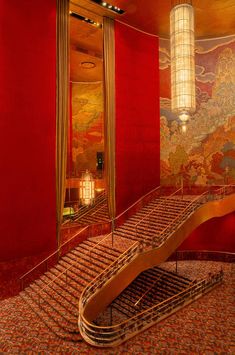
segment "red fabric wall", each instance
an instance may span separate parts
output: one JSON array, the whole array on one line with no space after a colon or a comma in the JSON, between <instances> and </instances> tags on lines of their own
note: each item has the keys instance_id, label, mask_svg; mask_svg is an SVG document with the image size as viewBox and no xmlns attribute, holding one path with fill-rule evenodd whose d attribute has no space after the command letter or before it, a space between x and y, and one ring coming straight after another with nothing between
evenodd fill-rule
<instances>
[{"instance_id":1,"label":"red fabric wall","mask_svg":"<svg viewBox=\"0 0 235 355\"><path fill-rule=\"evenodd\" d=\"M144 194L160 184L160 144L159 111L159 75L158 52L158 38L148 35L116 22L115 25L115 73L116 77L115 81L116 93L116 203L117 215L124 210Z\"/></svg>"},{"instance_id":2,"label":"red fabric wall","mask_svg":"<svg viewBox=\"0 0 235 355\"><path fill-rule=\"evenodd\" d=\"M0 153L1 157L0 188L0 260L11 259L41 252L55 247L56 241L55 184L55 114L56 92L56 0L46 0L42 1L22 0L18 2L14 0L0 0L0 138Z\"/></svg>"},{"instance_id":3,"label":"red fabric wall","mask_svg":"<svg viewBox=\"0 0 235 355\"><path fill-rule=\"evenodd\" d=\"M190 250L199 251L201 250L214 251L235 252L235 211L225 216L217 218L214 218L204 223L191 233L189 237L183 242L178 250Z\"/></svg>"}]
</instances>

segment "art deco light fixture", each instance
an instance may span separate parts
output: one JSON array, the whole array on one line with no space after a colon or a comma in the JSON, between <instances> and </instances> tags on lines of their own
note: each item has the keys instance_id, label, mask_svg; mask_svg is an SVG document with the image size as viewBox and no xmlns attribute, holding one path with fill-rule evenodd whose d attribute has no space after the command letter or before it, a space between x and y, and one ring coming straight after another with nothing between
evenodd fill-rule
<instances>
[{"instance_id":1,"label":"art deco light fixture","mask_svg":"<svg viewBox=\"0 0 235 355\"><path fill-rule=\"evenodd\" d=\"M171 102L172 111L177 114L182 124L182 130L186 131L186 124L191 115L196 110L195 87L195 70L194 47L195 38L194 33L194 11L190 1L185 0L183 1L176 1L174 6L171 11L170 16L170 34L171 56Z\"/></svg>"},{"instance_id":2,"label":"art deco light fixture","mask_svg":"<svg viewBox=\"0 0 235 355\"><path fill-rule=\"evenodd\" d=\"M86 172L82 174L82 176L80 180L80 186L79 195L81 204L87 206L91 205L94 203L95 195L95 183L92 175L87 169Z\"/></svg>"}]
</instances>

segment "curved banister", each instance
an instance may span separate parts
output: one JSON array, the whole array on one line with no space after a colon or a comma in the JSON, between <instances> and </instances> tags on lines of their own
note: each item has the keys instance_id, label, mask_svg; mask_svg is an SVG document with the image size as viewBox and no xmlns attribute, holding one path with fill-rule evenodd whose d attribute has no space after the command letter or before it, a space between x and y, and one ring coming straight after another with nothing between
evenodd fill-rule
<instances>
[{"instance_id":1,"label":"curved banister","mask_svg":"<svg viewBox=\"0 0 235 355\"><path fill-rule=\"evenodd\" d=\"M110 330L110 328L124 327L123 326L123 325L137 318L140 318L142 314L146 314L149 311L156 308L160 308L175 299L195 288L195 286L197 286L201 284L211 280L211 278L213 279L219 277L222 279L223 275L223 271L220 270L217 274L212 275L212 277L203 279L198 282L193 284L192 286L192 282L187 288L180 292L161 302L156 305L153 306L128 319L121 322L121 323L110 326L103 326L101 327L87 321L85 322L94 328L95 329L101 329L99 328Z\"/></svg>"},{"instance_id":2,"label":"curved banister","mask_svg":"<svg viewBox=\"0 0 235 355\"><path fill-rule=\"evenodd\" d=\"M208 191L207 191L198 196L189 203L189 205L188 205L173 219L169 225L163 229L157 237L158 238L162 236L165 232L173 226L176 221L177 220L181 220L180 217L186 213L189 209L190 211L190 206L194 206L192 205L196 203L194 202L198 202L202 199L203 201L204 195L205 197L208 193ZM165 241L164 237L161 241L161 244L159 246ZM154 244L156 237L153 240L153 246L155 246ZM196 207L195 209L192 211L195 211Z\"/></svg>"},{"instance_id":3,"label":"curved banister","mask_svg":"<svg viewBox=\"0 0 235 355\"><path fill-rule=\"evenodd\" d=\"M128 320L116 325L104 327L100 327L90 322L93 318L89 321L84 314L85 308L84 308L91 299L93 307L97 301L94 295L103 285L107 288L109 277L104 277L100 286L96 285L96 282L91 282L89 286L90 290L85 289L81 296L79 304L79 322L80 330L84 338L91 344L98 346L111 346L120 344L120 343L138 332L139 328L144 329L149 326L147 319L159 318L159 314L153 315L148 309L131 318ZM190 285L191 286L187 289L192 291L189 295L191 298L196 296L198 291L213 287L214 284L221 282L223 275L220 273L207 280L209 281L204 280L198 283ZM207 197L208 191L207 191L192 200L188 206L181 212L180 216L187 210L194 211L190 209L196 203L197 208L200 202L204 202L206 196L206 201L210 199ZM173 302L178 298L174 295L172 298L161 303L161 310L155 306L150 309L158 310L157 311L170 308L173 312L173 308L177 306ZM158 247L153 249L154 251L159 250L166 243L167 236ZM232 201L230 197L226 210L231 211ZM199 214L202 221L204 220L204 210ZM184 230L184 234L192 228L191 225L189 229L188 227ZM177 236L177 240L174 247L178 247L179 239ZM97 311L92 311L91 315L95 315ZM140 244L139 248L140 252L142 248ZM132 270L136 263L132 264ZM179 304L185 301L179 300ZM107 276L112 275L110 271ZM181 297L185 291L182 290ZM105 295L102 290L101 295ZM130 324L130 319L134 321ZM132 333L127 336L127 332ZM214 205L217 211L217 205ZM209 210L212 208L208 206ZM113 283L109 286L112 287ZM167 303L168 300L171 304ZM83 297L85 298L85 303L84 301ZM87 316L87 311L85 313ZM194 225L196 225L194 221ZM100 299L99 295L98 299Z\"/></svg>"},{"instance_id":4,"label":"curved banister","mask_svg":"<svg viewBox=\"0 0 235 355\"><path fill-rule=\"evenodd\" d=\"M189 287L177 294L149 308L118 324L107 326L99 326L86 320L81 311L79 318L80 329L86 339L93 345L110 346L119 345L123 340L127 340L128 336L128 332L135 332L144 328L149 327L156 318L160 318L171 311L176 307L190 300L221 282L223 278L223 271L221 270L220 272L202 280L196 283L191 283ZM85 335L89 335L88 339Z\"/></svg>"},{"instance_id":5,"label":"curved banister","mask_svg":"<svg viewBox=\"0 0 235 355\"><path fill-rule=\"evenodd\" d=\"M95 283L98 285L103 284L105 277L111 272L109 271L113 269L115 274L115 267L117 266L119 271L119 269L120 265L124 265L127 260L128 258L129 260L129 256L133 257L139 253L139 242L135 242L124 252L115 260L104 270L93 280L89 283L83 291L81 295L80 300L85 300L90 290L93 294L94 289L93 284ZM85 302L81 301L83 306L84 306ZM96 289L100 287L96 286Z\"/></svg>"},{"instance_id":6,"label":"curved banister","mask_svg":"<svg viewBox=\"0 0 235 355\"><path fill-rule=\"evenodd\" d=\"M139 224L149 217L152 213L160 207L160 206L165 204L167 200L168 199L172 197L179 192L182 191L182 187L180 188L170 195L165 199L161 202L157 204L157 206L152 209L149 213L138 222L135 224L134 228L137 230Z\"/></svg>"}]
</instances>

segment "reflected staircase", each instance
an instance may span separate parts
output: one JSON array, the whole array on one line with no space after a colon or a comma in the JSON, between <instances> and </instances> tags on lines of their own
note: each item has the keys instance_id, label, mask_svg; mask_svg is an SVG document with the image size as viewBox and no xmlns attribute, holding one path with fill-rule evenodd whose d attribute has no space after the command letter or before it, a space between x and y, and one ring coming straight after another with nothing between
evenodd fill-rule
<instances>
[{"instance_id":1,"label":"reflected staircase","mask_svg":"<svg viewBox=\"0 0 235 355\"><path fill-rule=\"evenodd\" d=\"M73 214L68 216L64 221L63 226L65 226L70 223L78 224L81 226L110 221L109 220L109 217L107 201L107 197L105 193L100 193L96 198L94 202L91 206L80 206L77 212Z\"/></svg>"}]
</instances>

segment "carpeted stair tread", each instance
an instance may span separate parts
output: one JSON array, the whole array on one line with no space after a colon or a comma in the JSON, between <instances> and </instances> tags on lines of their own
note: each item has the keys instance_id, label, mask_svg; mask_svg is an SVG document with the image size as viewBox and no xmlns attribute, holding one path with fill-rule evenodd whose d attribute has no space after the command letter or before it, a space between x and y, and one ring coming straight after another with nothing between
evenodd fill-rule
<instances>
[{"instance_id":1,"label":"carpeted stair tread","mask_svg":"<svg viewBox=\"0 0 235 355\"><path fill-rule=\"evenodd\" d=\"M83 263L88 263L90 260L90 263L92 266L94 270L102 270L110 264L106 261L104 263L104 260L98 260L98 258L91 258L86 255L85 257L89 259L88 260L82 257L83 255L81 251L81 250L74 249L72 253L74 256L82 258L82 262L83 260Z\"/></svg>"},{"instance_id":2,"label":"carpeted stair tread","mask_svg":"<svg viewBox=\"0 0 235 355\"><path fill-rule=\"evenodd\" d=\"M49 284L49 285L42 280L40 279L35 281L35 284L39 286L41 289L45 289L48 294L50 294L49 291L52 290L55 295L52 294L52 298L53 297L60 303L65 306L68 310L72 309L72 307L77 307L76 298L70 295L70 294L66 289L62 290L61 289L56 283ZM65 283L64 287L66 288L67 285Z\"/></svg>"},{"instance_id":3,"label":"carpeted stair tread","mask_svg":"<svg viewBox=\"0 0 235 355\"><path fill-rule=\"evenodd\" d=\"M90 261L90 259L94 259L100 262L100 260L104 260L102 261L107 265L113 262L116 258L115 256L111 256L111 255L107 253L108 254L106 258L106 256L104 253L104 251L97 248L89 250L87 247L86 243L84 246L84 250L90 251L86 253L86 254L82 256ZM77 251L81 251L77 248L76 249Z\"/></svg>"},{"instance_id":4,"label":"carpeted stair tread","mask_svg":"<svg viewBox=\"0 0 235 355\"><path fill-rule=\"evenodd\" d=\"M98 249L102 250L106 252L110 255L115 257L115 258L119 256L121 252L121 251L114 247L113 248L107 247L107 246L100 243L98 246L97 243L89 239L84 242L84 245L90 245L91 247L95 247L93 246L97 245L97 249Z\"/></svg>"},{"instance_id":5,"label":"carpeted stair tread","mask_svg":"<svg viewBox=\"0 0 235 355\"><path fill-rule=\"evenodd\" d=\"M72 258L67 257L62 260L60 260L60 265L61 265L66 269L76 275L79 275L79 273L77 270L85 271L88 276L92 279L93 278L97 275L97 272L95 268L93 267L89 267L89 263L85 260L84 259L78 263L77 261L75 262L74 263Z\"/></svg>"},{"instance_id":6,"label":"carpeted stair tread","mask_svg":"<svg viewBox=\"0 0 235 355\"><path fill-rule=\"evenodd\" d=\"M27 301L40 317L40 318L44 318L44 323L49 326L53 325L54 330L58 331L58 327L59 328L68 334L73 333L71 334L78 333L80 332L76 326L72 327L68 323L63 317L63 315L59 313L56 309L48 304L48 302L45 302L45 299L40 299L40 305L37 298L37 302L35 302L34 298L38 296L32 288L30 289L26 289L25 291L24 298L27 297Z\"/></svg>"},{"instance_id":7,"label":"carpeted stair tread","mask_svg":"<svg viewBox=\"0 0 235 355\"><path fill-rule=\"evenodd\" d=\"M169 275L175 278L177 278L182 281L185 280L185 282L190 283L192 282L192 280L182 275L180 275L175 272L168 270L163 269L159 267L155 267L152 269L150 269L150 271L155 270L153 271L157 270L157 272L163 273L164 271L164 273Z\"/></svg>"},{"instance_id":8,"label":"carpeted stair tread","mask_svg":"<svg viewBox=\"0 0 235 355\"><path fill-rule=\"evenodd\" d=\"M66 301L70 302L75 306L77 306L77 301L81 294L83 289L81 287L76 289L72 287L67 283L64 281L63 281L60 283L56 282L59 280L55 280L55 282L53 282L51 287L52 287L61 295L66 299ZM36 281L40 281L44 282L44 285L48 285L53 279L44 275L43 277ZM56 284L56 288L52 285Z\"/></svg>"},{"instance_id":9,"label":"carpeted stair tread","mask_svg":"<svg viewBox=\"0 0 235 355\"><path fill-rule=\"evenodd\" d=\"M40 298L38 298L39 302L39 307L42 309L51 317L61 326L69 332L72 332L76 331L77 327L77 319L78 315L76 314L76 310L73 306L74 313L72 313L69 309L58 302L58 298L53 298L52 294L49 293L48 289L47 289L40 291ZM28 293L31 297L32 299L33 296L38 297L38 291L36 287L37 285L34 284L30 286L31 290L27 290ZM31 292L33 291L34 293ZM36 295L33 294L35 293Z\"/></svg>"},{"instance_id":10,"label":"carpeted stair tread","mask_svg":"<svg viewBox=\"0 0 235 355\"><path fill-rule=\"evenodd\" d=\"M67 341L73 341L77 342L78 341L82 341L82 338L78 329L74 333L70 333L66 331L52 318L44 311L46 310L41 309L36 302L33 301L29 295L28 296L26 292L21 292L20 296L33 312L37 314L37 315L43 322L47 327L47 328L59 337Z\"/></svg>"}]
</instances>

